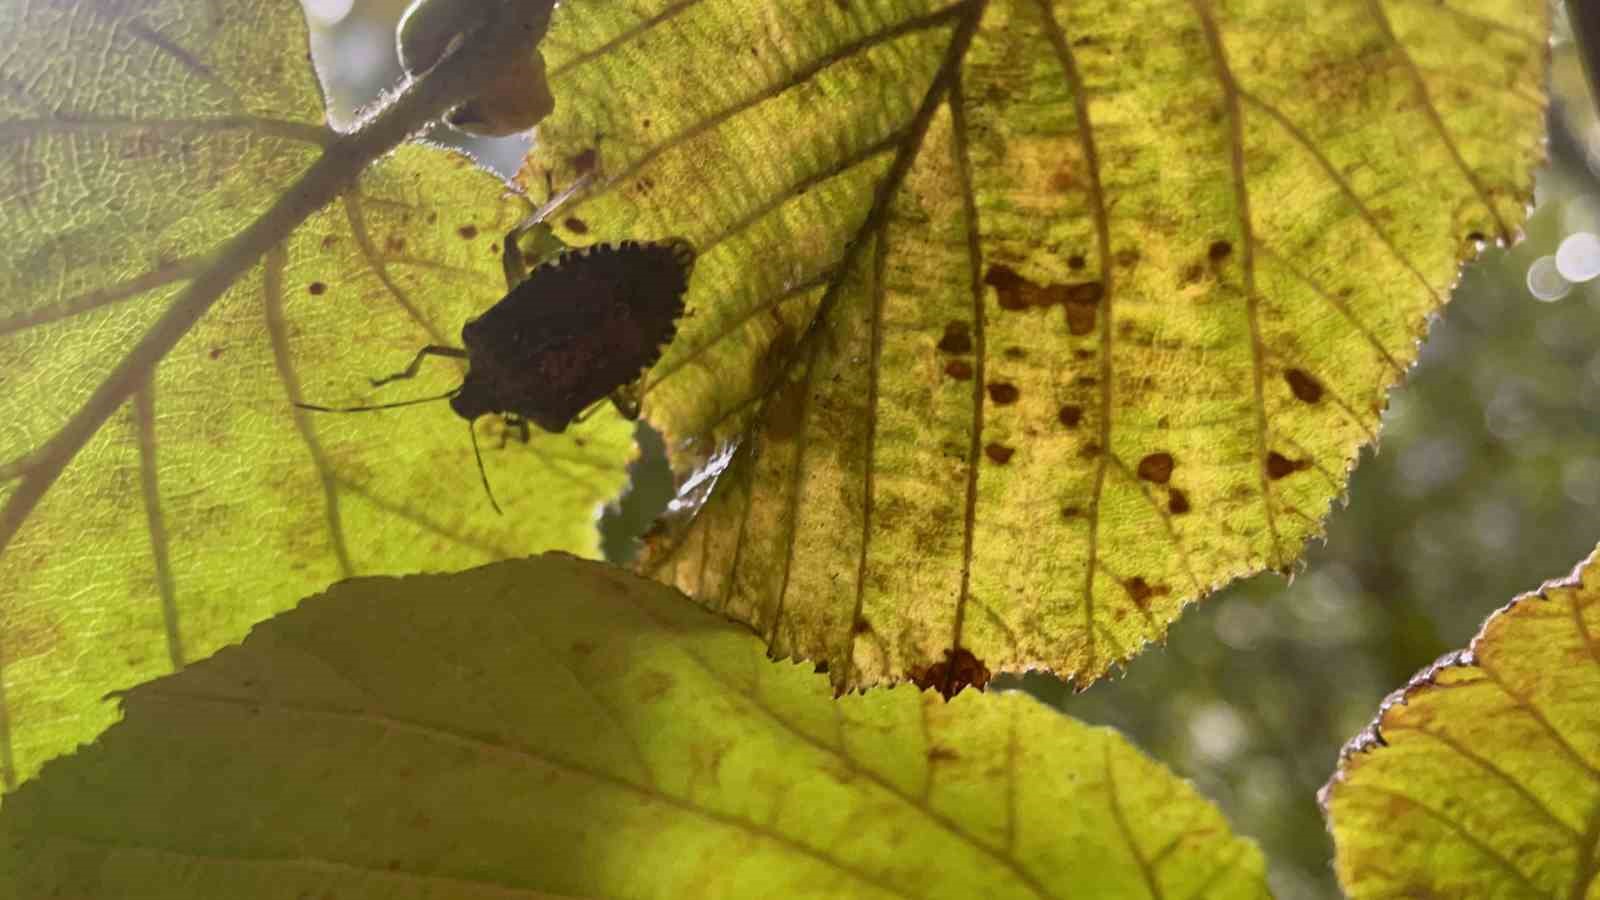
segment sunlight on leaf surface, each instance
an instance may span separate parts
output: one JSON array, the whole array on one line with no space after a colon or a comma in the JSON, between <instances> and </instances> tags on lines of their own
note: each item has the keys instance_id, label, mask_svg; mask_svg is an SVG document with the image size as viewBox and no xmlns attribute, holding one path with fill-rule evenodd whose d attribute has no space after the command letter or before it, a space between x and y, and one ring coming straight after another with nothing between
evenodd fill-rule
<instances>
[{"instance_id":1,"label":"sunlight on leaf surface","mask_svg":"<svg viewBox=\"0 0 1600 900\"><path fill-rule=\"evenodd\" d=\"M965 695L952 703L908 688L834 701L828 681L796 666L766 661L760 640L662 586L598 564L549 555L445 576L366 578L344 583L255 629L242 645L123 695L126 716L93 745L49 765L0 810L4 883L15 896L109 896L160 885L162 896L509 897L531 892L597 897L1265 897L1262 859L1197 792L1107 729L1084 726L1018 693Z\"/></svg>"},{"instance_id":2,"label":"sunlight on leaf surface","mask_svg":"<svg viewBox=\"0 0 1600 900\"><path fill-rule=\"evenodd\" d=\"M412 382L372 391L367 379L400 370L424 343L456 343L459 326L504 294L497 239L528 207L495 177L438 148L410 147L387 159L282 243L254 248L259 258L91 436L35 506L22 499L28 481L62 460L51 444L186 289L231 239L289 191L337 135L324 128L299 3L167 3L7 5L0 11L0 33L19 37L0 59L6 85L0 168L6 206L0 254L0 596L0 772L11 787L45 759L90 738L116 716L103 697L207 654L305 594L352 573L451 568L550 547L595 552L595 505L618 492L631 443L629 427L613 416L525 444L486 419L479 422L488 467L509 515L495 518L482 494L465 425L443 404L339 418L297 412L293 399L338 405L438 394L460 383L461 368L437 363Z\"/></svg>"},{"instance_id":3,"label":"sunlight on leaf surface","mask_svg":"<svg viewBox=\"0 0 1600 900\"><path fill-rule=\"evenodd\" d=\"M570 180L574 160L597 148L604 185L571 208L564 233L684 234L703 251L684 327L649 379L645 414L665 429L680 467L702 461L730 440L745 439L692 528L659 542L646 570L759 629L776 655L824 663L841 690L908 678L956 689L968 674L1046 666L1086 684L1161 635L1183 606L1233 577L1292 566L1327 512L1434 311L1479 241L1515 235L1541 154L1546 26L1544 0L1511 0L1456 6L1421 2L1051 3L1040 0L910 0L789 6L749 0L572 3L558 10L544 46L557 103L524 178Z\"/></svg>"},{"instance_id":4,"label":"sunlight on leaf surface","mask_svg":"<svg viewBox=\"0 0 1600 900\"><path fill-rule=\"evenodd\" d=\"M1600 897L1600 591L1594 555L1567 580L1549 583L1493 614L1466 650L1447 655L1385 700L1376 722L1345 747L1338 770L1320 795L1337 845L1336 868L1343 888L1350 897L1562 897L1578 899Z\"/></svg>"}]
</instances>

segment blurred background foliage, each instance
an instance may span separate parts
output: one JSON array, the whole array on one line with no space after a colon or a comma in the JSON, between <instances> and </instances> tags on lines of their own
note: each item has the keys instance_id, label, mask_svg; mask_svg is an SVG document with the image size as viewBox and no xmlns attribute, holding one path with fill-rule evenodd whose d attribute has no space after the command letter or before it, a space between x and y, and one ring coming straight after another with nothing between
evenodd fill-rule
<instances>
[{"instance_id":1,"label":"blurred background foliage","mask_svg":"<svg viewBox=\"0 0 1600 900\"><path fill-rule=\"evenodd\" d=\"M1332 771L1339 747L1370 721L1382 698L1440 655L1465 644L1490 612L1545 580L1564 575L1600 541L1600 281L1600 125L1559 7L1553 40L1550 165L1539 173L1536 206L1520 245L1488 248L1462 279L1404 386L1391 394L1378 452L1368 448L1352 477L1347 505L1332 510L1326 543L1314 543L1293 580L1269 574L1235 584L1193 608L1174 626L1164 647L1150 649L1111 679L1081 692L1043 673L1006 681L1080 719L1116 727L1219 803L1239 830L1261 842L1271 864L1274 892L1283 900L1339 897L1330 867L1332 849L1314 795ZM400 77L392 30L406 0L304 0L336 125ZM672 496L660 437L642 425L633 488L600 519L608 559L631 559L639 535ZM503 174L514 170L528 143L520 137L483 142L443 129L430 137L466 149Z\"/></svg>"}]
</instances>

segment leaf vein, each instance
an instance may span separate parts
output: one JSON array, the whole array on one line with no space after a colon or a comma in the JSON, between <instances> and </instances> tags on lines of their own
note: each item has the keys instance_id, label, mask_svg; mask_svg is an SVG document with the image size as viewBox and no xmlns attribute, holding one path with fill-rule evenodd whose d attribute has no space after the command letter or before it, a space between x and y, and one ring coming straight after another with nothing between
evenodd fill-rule
<instances>
[{"instance_id":1,"label":"leaf vein","mask_svg":"<svg viewBox=\"0 0 1600 900\"><path fill-rule=\"evenodd\" d=\"M655 28L700 4L701 0L678 0L654 15L647 18L602 44L584 52L551 68L547 77L552 85L564 73L608 53L625 44L641 38ZM562 45L559 40L552 41L547 38L543 43L547 49L559 49Z\"/></svg>"},{"instance_id":2,"label":"leaf vein","mask_svg":"<svg viewBox=\"0 0 1600 900\"><path fill-rule=\"evenodd\" d=\"M288 344L288 332L283 310L283 272L287 262L287 255L281 244L269 250L264 262L263 287L264 312L276 370L290 404L290 414L297 432L305 446L318 477L323 495L324 523L328 533L329 544L335 555L341 577L352 577L354 571L342 525L338 492L338 481L305 410L297 406L303 399Z\"/></svg>"},{"instance_id":3,"label":"leaf vein","mask_svg":"<svg viewBox=\"0 0 1600 900\"><path fill-rule=\"evenodd\" d=\"M880 225L874 241L874 257L868 378L868 419L863 465L861 543L857 571L854 609L846 625L847 635L841 661L852 678L856 672L854 653L858 635L857 623L861 618L864 605L872 532L875 492L875 473L877 426L880 395L880 378L887 250L887 220Z\"/></svg>"},{"instance_id":4,"label":"leaf vein","mask_svg":"<svg viewBox=\"0 0 1600 900\"><path fill-rule=\"evenodd\" d=\"M831 856L806 843L753 820L696 805L685 800L539 748L515 742L504 735L482 736L461 732L450 727L368 711L285 703L280 701L264 702L234 698L146 689L143 699L158 699L181 704L211 704L269 712L287 717L302 716L327 719L334 722L365 725L385 733L399 732L458 746L485 755L507 757L556 769L612 789L659 802L680 812L761 837L829 866L888 893L909 898L912 894L872 873Z\"/></svg>"},{"instance_id":5,"label":"leaf vein","mask_svg":"<svg viewBox=\"0 0 1600 900\"><path fill-rule=\"evenodd\" d=\"M1544 818L1575 841L1584 837L1578 830L1558 817L1555 812L1523 785L1489 759L1475 752L1452 736L1417 725L1401 724L1391 724L1383 728L1385 736L1401 733L1412 733L1432 739L1486 772L1496 780L1501 782Z\"/></svg>"},{"instance_id":6,"label":"leaf vein","mask_svg":"<svg viewBox=\"0 0 1600 900\"><path fill-rule=\"evenodd\" d=\"M1102 301L1099 335L1100 344L1098 450L1088 512L1089 529L1083 591L1084 627L1088 658L1077 674L1091 679L1098 674L1097 647L1099 632L1095 621L1094 586L1099 550L1098 545L1102 497L1109 460L1113 421L1113 329L1114 299L1109 212L1086 88L1067 37L1056 18L1048 0L1036 0L1044 23L1045 30L1073 98L1075 120L1089 181L1088 190L1096 234L1096 252L1099 264Z\"/></svg>"},{"instance_id":7,"label":"leaf vein","mask_svg":"<svg viewBox=\"0 0 1600 900\"><path fill-rule=\"evenodd\" d=\"M378 250L367 226L361 198L348 192L343 195L343 205L352 234L363 257L385 288L388 294L405 313L424 330L431 344L446 345L451 341L421 311L411 300L409 296L393 279L388 270L387 261ZM456 365L464 367L465 363L457 360Z\"/></svg>"},{"instance_id":8,"label":"leaf vein","mask_svg":"<svg viewBox=\"0 0 1600 900\"><path fill-rule=\"evenodd\" d=\"M952 118L952 149L955 157L963 208L973 321L971 327L973 349L972 418L967 451L963 506L963 535L959 591L953 617L949 664L945 672L945 683L939 687L947 698L953 695L958 667L954 662L960 650L967 606L970 599L970 584L976 534L978 485L981 469L987 356L986 335L986 289L983 283L981 233L966 131L968 127L960 71L958 65L952 72L947 100Z\"/></svg>"},{"instance_id":9,"label":"leaf vein","mask_svg":"<svg viewBox=\"0 0 1600 900\"><path fill-rule=\"evenodd\" d=\"M185 663L176 598L175 580L171 564L169 538L165 523L159 488L156 452L154 385L147 379L134 394L133 408L140 459L140 479L147 525L169 659L174 671L182 669Z\"/></svg>"},{"instance_id":10,"label":"leaf vein","mask_svg":"<svg viewBox=\"0 0 1600 900\"><path fill-rule=\"evenodd\" d=\"M1111 812L1121 837L1128 848L1138 868L1150 896L1156 900L1162 900L1163 895L1154 870L1138 845L1128 822L1120 801L1111 755L1112 743L1107 739L1103 744L1103 767Z\"/></svg>"},{"instance_id":11,"label":"leaf vein","mask_svg":"<svg viewBox=\"0 0 1600 900\"><path fill-rule=\"evenodd\" d=\"M865 35L858 40L818 57L790 73L788 78L770 85L713 114L704 117L685 130L647 149L621 171L587 194L578 205L601 198L643 170L665 153L719 127L737 116L810 80L829 67L894 39L934 28L957 19L974 0L962 0L943 9L899 23L883 30Z\"/></svg>"},{"instance_id":12,"label":"leaf vein","mask_svg":"<svg viewBox=\"0 0 1600 900\"><path fill-rule=\"evenodd\" d=\"M1221 34L1208 0L1191 0L1209 49L1228 113L1230 155L1229 159L1234 187L1236 209L1241 236L1246 315L1249 327L1252 364L1253 399L1256 412L1257 477L1264 515L1271 541L1271 566L1281 567L1283 558L1267 467L1269 426L1265 403L1264 364L1265 347L1262 339L1255 276L1255 242L1244 154L1243 119L1239 88L1228 61Z\"/></svg>"},{"instance_id":13,"label":"leaf vein","mask_svg":"<svg viewBox=\"0 0 1600 900\"><path fill-rule=\"evenodd\" d=\"M1492 845L1478 838L1450 816L1424 804L1408 794L1374 785L1348 782L1341 785L1341 790L1373 793L1409 805L1442 824L1447 830L1456 834L1467 845L1511 875L1529 892L1529 896L1548 896L1548 891L1542 888Z\"/></svg>"},{"instance_id":14,"label":"leaf vein","mask_svg":"<svg viewBox=\"0 0 1600 900\"><path fill-rule=\"evenodd\" d=\"M1411 78L1426 117L1445 147L1456 167L1489 212L1503 240L1509 243L1514 235L1501 216L1481 178L1465 161L1455 139L1446 126L1439 110L1434 102L1422 73L1405 45L1400 42L1381 6L1381 0L1368 0L1368 7L1383 36L1395 50Z\"/></svg>"},{"instance_id":15,"label":"leaf vein","mask_svg":"<svg viewBox=\"0 0 1600 900\"><path fill-rule=\"evenodd\" d=\"M1396 261L1415 277L1432 299L1435 307L1443 307L1444 300L1437 289L1431 284L1410 259L1403 255L1390 234L1382 227L1374 213L1357 194L1347 178L1339 172L1305 132L1276 107L1258 98L1243 88L1238 88L1238 98L1263 112L1283 129L1298 144L1309 153L1328 179L1336 186Z\"/></svg>"}]
</instances>

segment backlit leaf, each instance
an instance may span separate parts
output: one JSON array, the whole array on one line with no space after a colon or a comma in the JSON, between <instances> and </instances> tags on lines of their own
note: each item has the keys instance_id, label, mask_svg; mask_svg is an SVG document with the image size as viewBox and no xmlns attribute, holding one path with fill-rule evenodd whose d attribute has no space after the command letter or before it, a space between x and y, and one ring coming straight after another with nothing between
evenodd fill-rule
<instances>
[{"instance_id":1,"label":"backlit leaf","mask_svg":"<svg viewBox=\"0 0 1600 900\"><path fill-rule=\"evenodd\" d=\"M841 690L908 678L950 691L988 671L1048 667L1086 684L1161 635L1183 606L1233 577L1292 566L1325 515L1457 270L1480 242L1515 234L1541 152L1545 0L1471 3L1246 0L1126 4L997 0L776 4L755 0L568 3L544 44L557 105L530 163L528 182L564 181L597 149L603 185L569 210L566 237L630 228L643 236L683 234L703 250L684 328L649 378L645 414L665 429L680 466L704 460L745 436L691 530L659 544L649 571L763 633L775 655L824 663Z\"/></svg>"},{"instance_id":2,"label":"backlit leaf","mask_svg":"<svg viewBox=\"0 0 1600 900\"><path fill-rule=\"evenodd\" d=\"M1374 724L1345 747L1338 770L1320 795L1337 845L1336 871L1349 897L1600 897L1600 596L1593 555L1571 577L1518 598L1491 616L1466 650L1448 654L1386 699Z\"/></svg>"},{"instance_id":3,"label":"backlit leaf","mask_svg":"<svg viewBox=\"0 0 1600 900\"><path fill-rule=\"evenodd\" d=\"M296 411L294 399L337 405L437 394L460 382L460 367L428 365L417 380L372 391L367 379L400 370L424 343L456 343L460 325L504 294L497 240L529 207L498 179L437 148L406 148L355 181L356 175L451 101L419 86L361 131L343 136L325 128L298 2L160 2L1 4L0 195L0 578L0 773L8 787L113 721L104 694L155 677L241 637L249 626L332 580L355 573L458 567L551 546L593 552L595 505L619 489L629 430L614 418L502 448L497 423L479 422L488 467L510 514L496 518L480 490L466 426L443 404L341 418Z\"/></svg>"},{"instance_id":4,"label":"backlit leaf","mask_svg":"<svg viewBox=\"0 0 1600 900\"><path fill-rule=\"evenodd\" d=\"M126 718L77 755L52 762L0 810L0 880L5 896L320 897L360 898L577 896L626 898L1265 897L1263 865L1256 847L1231 835L1216 808L1109 730L1075 723L1020 693L968 694L947 705L933 694L904 689L834 700L828 681L798 667L767 662L760 640L662 586L596 564L550 555L451 575L354 579L256 628L241 646L125 694Z\"/></svg>"}]
</instances>

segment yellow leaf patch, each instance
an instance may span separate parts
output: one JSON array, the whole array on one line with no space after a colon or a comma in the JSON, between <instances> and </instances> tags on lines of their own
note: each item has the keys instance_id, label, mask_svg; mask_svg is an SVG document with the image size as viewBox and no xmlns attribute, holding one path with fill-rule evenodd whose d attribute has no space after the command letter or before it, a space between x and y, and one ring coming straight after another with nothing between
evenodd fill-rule
<instances>
[{"instance_id":1,"label":"yellow leaf patch","mask_svg":"<svg viewBox=\"0 0 1600 900\"><path fill-rule=\"evenodd\" d=\"M686 235L702 252L684 326L647 381L645 414L665 429L680 467L715 461L715 489L691 525L659 539L646 570L759 630L774 654L824 665L841 691L906 679L950 693L996 672L1048 667L1085 685L1162 635L1183 606L1236 576L1291 568L1333 501L1458 269L1482 241L1514 237L1542 150L1545 4L1508 0L1464 8L1408 3L1083 3L983 0L786 5L744 0L564 5L544 46L557 105L524 174L530 184L571 182L579 161L600 160L601 184L567 211L564 234Z\"/></svg>"}]
</instances>

